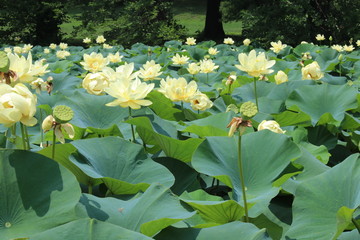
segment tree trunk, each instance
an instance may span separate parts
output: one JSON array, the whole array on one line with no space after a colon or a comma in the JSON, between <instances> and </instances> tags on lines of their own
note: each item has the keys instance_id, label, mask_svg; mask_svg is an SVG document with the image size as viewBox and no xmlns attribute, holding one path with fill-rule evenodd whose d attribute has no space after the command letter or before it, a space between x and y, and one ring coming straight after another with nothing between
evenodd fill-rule
<instances>
[{"instance_id":1,"label":"tree trunk","mask_svg":"<svg viewBox=\"0 0 360 240\"><path fill-rule=\"evenodd\" d=\"M221 0L207 0L207 6L206 17L205 26L203 34L204 39L209 40L221 40L225 37L225 33L223 27L221 16L220 8L220 4Z\"/></svg>"}]
</instances>

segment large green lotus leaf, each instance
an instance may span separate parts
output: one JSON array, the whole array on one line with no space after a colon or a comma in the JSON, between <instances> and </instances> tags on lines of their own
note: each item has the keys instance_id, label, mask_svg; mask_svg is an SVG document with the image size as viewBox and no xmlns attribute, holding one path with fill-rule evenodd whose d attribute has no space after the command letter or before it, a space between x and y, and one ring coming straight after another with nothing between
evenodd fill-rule
<instances>
[{"instance_id":1,"label":"large green lotus leaf","mask_svg":"<svg viewBox=\"0 0 360 240\"><path fill-rule=\"evenodd\" d=\"M305 85L314 85L315 83L314 81L308 80L302 80L300 81L290 81L277 85L275 85L277 86L272 88L267 97L271 99L273 99L285 101L292 92L294 90Z\"/></svg>"},{"instance_id":2,"label":"large green lotus leaf","mask_svg":"<svg viewBox=\"0 0 360 240\"><path fill-rule=\"evenodd\" d=\"M266 232L266 229L259 229L254 225L250 223L247 223L236 221L229 223L218 226L202 229L196 239L197 240L209 240L207 239L216 240L221 240L225 239L230 240L269 240L271 239Z\"/></svg>"},{"instance_id":3,"label":"large green lotus leaf","mask_svg":"<svg viewBox=\"0 0 360 240\"><path fill-rule=\"evenodd\" d=\"M321 71L331 71L335 69L335 67L339 62L338 55L339 57L339 52L335 50L330 48L327 48L322 51L319 54L314 60L318 62L319 66L321 67Z\"/></svg>"},{"instance_id":4,"label":"large green lotus leaf","mask_svg":"<svg viewBox=\"0 0 360 240\"><path fill-rule=\"evenodd\" d=\"M297 239L336 239L351 222L352 214L360 204L360 161L359 154L354 154L349 157L339 164L327 171L300 184L295 193L295 199L293 205L293 222L286 236Z\"/></svg>"},{"instance_id":5,"label":"large green lotus leaf","mask_svg":"<svg viewBox=\"0 0 360 240\"><path fill-rule=\"evenodd\" d=\"M338 240L354 240L359 239L359 231L356 229L353 230L349 232L344 232L339 236Z\"/></svg>"},{"instance_id":6,"label":"large green lotus leaf","mask_svg":"<svg viewBox=\"0 0 360 240\"><path fill-rule=\"evenodd\" d=\"M174 182L174 177L166 168L150 159L145 152L142 146L116 137L107 137L103 138L97 138L82 140L77 140L70 143L75 146L80 154L74 154L70 156L70 161L83 171L84 173L98 182L103 182L113 194L132 194L140 191L144 191L149 187L151 183L161 183L165 186L171 187Z\"/></svg>"},{"instance_id":7,"label":"large green lotus leaf","mask_svg":"<svg viewBox=\"0 0 360 240\"><path fill-rule=\"evenodd\" d=\"M278 134L267 130L246 134L242 137L241 154L243 163L244 179L247 190L247 198L250 203L256 203L249 211L251 217L255 217L262 213L269 203L272 198L278 193L279 188L273 185L273 183L279 175L290 163L293 160L300 156L300 151L296 144L292 143L290 138L282 134ZM208 137L198 148L193 156L192 165L199 172L215 177L230 187L234 189L233 197L243 206L242 199L242 193L239 172L237 152L238 137Z\"/></svg>"},{"instance_id":8,"label":"large green lotus leaf","mask_svg":"<svg viewBox=\"0 0 360 240\"><path fill-rule=\"evenodd\" d=\"M198 146L203 140L195 138L191 138L184 140L179 140L169 136L163 135L168 133L163 131L162 126L157 124L152 123L148 117L137 117L128 120L125 122L135 125L137 131L143 140L147 144L158 145L165 152L166 156L174 158L180 160L184 162L190 162L192 158L194 152Z\"/></svg>"},{"instance_id":9,"label":"large green lotus leaf","mask_svg":"<svg viewBox=\"0 0 360 240\"><path fill-rule=\"evenodd\" d=\"M57 103L57 105L66 105L72 108L74 112L74 117L71 122L75 125L81 128L85 128L90 127L101 129L107 129L120 122L124 120L129 114L127 108L115 107L109 107L104 105L114 100L114 98L108 95L100 96L93 95L80 91L76 91L70 96L66 96L61 99Z\"/></svg>"},{"instance_id":10,"label":"large green lotus leaf","mask_svg":"<svg viewBox=\"0 0 360 240\"><path fill-rule=\"evenodd\" d=\"M277 122L281 125L279 126L302 126L306 127L307 126L311 126L311 117L307 114L303 112L299 111L300 112L292 111L285 111L278 114L273 114L273 116L276 122Z\"/></svg>"},{"instance_id":11,"label":"large green lotus leaf","mask_svg":"<svg viewBox=\"0 0 360 240\"><path fill-rule=\"evenodd\" d=\"M46 231L31 237L31 240L81 240L90 239L123 240L127 240L131 239L142 240L148 240L153 239L137 232L132 231L113 224L99 221L94 219L84 218L60 226Z\"/></svg>"},{"instance_id":12,"label":"large green lotus leaf","mask_svg":"<svg viewBox=\"0 0 360 240\"><path fill-rule=\"evenodd\" d=\"M152 91L147 95L147 99L151 101L152 101L153 104L149 106L158 116L164 119L169 120L177 120L184 119L184 115L180 109L175 108L174 103L163 94L157 91Z\"/></svg>"},{"instance_id":13,"label":"large green lotus leaf","mask_svg":"<svg viewBox=\"0 0 360 240\"><path fill-rule=\"evenodd\" d=\"M311 116L312 125L316 125L320 120L322 124L328 123L332 119L340 123L343 120L345 112L348 110L357 108L357 90L351 87L346 85L340 86L336 85L322 84L323 85L309 86L304 86L297 89L293 91L293 92L286 101L286 105L288 109L297 111L300 110L305 113ZM323 118L328 119L325 122Z\"/></svg>"},{"instance_id":14,"label":"large green lotus leaf","mask_svg":"<svg viewBox=\"0 0 360 240\"><path fill-rule=\"evenodd\" d=\"M52 91L53 93L61 90L65 90L76 89L81 83L81 79L72 75L71 75L66 71L59 73L52 73L54 72L49 73L49 77L50 75L53 79L52 84L53 88Z\"/></svg>"},{"instance_id":15,"label":"large green lotus leaf","mask_svg":"<svg viewBox=\"0 0 360 240\"><path fill-rule=\"evenodd\" d=\"M125 228L133 231L140 232L148 236L153 236L161 230L170 225L193 216L196 212L190 212L181 205L179 199L167 188L158 184L153 184L142 194L130 200L125 201L114 198L99 198L93 195L83 194L78 208L80 216L85 214L92 218L118 225Z\"/></svg>"},{"instance_id":16,"label":"large green lotus leaf","mask_svg":"<svg viewBox=\"0 0 360 240\"><path fill-rule=\"evenodd\" d=\"M79 199L81 194L79 185L72 173L54 161L46 157L39 154L20 150L0 150L0 197L0 237L5 240L14 238L27 237L35 233L41 232L66 223L75 219L75 207Z\"/></svg>"},{"instance_id":17,"label":"large green lotus leaf","mask_svg":"<svg viewBox=\"0 0 360 240\"><path fill-rule=\"evenodd\" d=\"M245 215L245 211L243 207L239 205L236 201L232 200L227 200L225 201L220 197L215 196L207 194L204 190L197 190L190 193L184 192L180 197L181 200L185 202L198 212L202 218L206 221L206 223L196 227L205 227L219 225L231 222L240 220Z\"/></svg>"}]
</instances>

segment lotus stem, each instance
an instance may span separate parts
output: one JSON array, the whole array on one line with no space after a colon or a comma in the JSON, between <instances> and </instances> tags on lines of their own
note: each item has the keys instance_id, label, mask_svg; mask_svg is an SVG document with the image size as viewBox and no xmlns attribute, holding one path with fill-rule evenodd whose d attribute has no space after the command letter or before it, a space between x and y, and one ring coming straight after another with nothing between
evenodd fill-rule
<instances>
[{"instance_id":1,"label":"lotus stem","mask_svg":"<svg viewBox=\"0 0 360 240\"><path fill-rule=\"evenodd\" d=\"M257 92L257 85L256 84L257 80L254 76L254 92L256 104L258 111L259 111L258 101Z\"/></svg>"},{"instance_id":2,"label":"lotus stem","mask_svg":"<svg viewBox=\"0 0 360 240\"><path fill-rule=\"evenodd\" d=\"M42 128L40 126L40 130L41 142L41 146L40 144L41 148L43 146L44 138L44 133ZM42 110L43 109L39 108L40 114L40 121L38 122L42 122L43 121Z\"/></svg>"},{"instance_id":3,"label":"lotus stem","mask_svg":"<svg viewBox=\"0 0 360 240\"><path fill-rule=\"evenodd\" d=\"M24 126L21 122L20 124L22 137L23 149L25 150L29 150L27 149L26 138L25 128Z\"/></svg>"},{"instance_id":4,"label":"lotus stem","mask_svg":"<svg viewBox=\"0 0 360 240\"><path fill-rule=\"evenodd\" d=\"M89 183L88 186L88 194L92 194L93 190L93 187L91 183Z\"/></svg>"},{"instance_id":5,"label":"lotus stem","mask_svg":"<svg viewBox=\"0 0 360 240\"><path fill-rule=\"evenodd\" d=\"M353 217L352 220L352 222L355 226L357 229L360 235L360 226Z\"/></svg>"},{"instance_id":6,"label":"lotus stem","mask_svg":"<svg viewBox=\"0 0 360 240\"><path fill-rule=\"evenodd\" d=\"M132 142L135 142L135 135L134 128L133 124L129 124L131 125L132 138ZM132 112L130 106L129 108L129 119L133 118L132 117Z\"/></svg>"},{"instance_id":7,"label":"lotus stem","mask_svg":"<svg viewBox=\"0 0 360 240\"><path fill-rule=\"evenodd\" d=\"M242 160L241 155L241 141L242 137L240 132L239 131L238 146L238 165L240 172L240 176L242 191L243 200L244 204L245 216L245 222L249 222L248 209L246 195L246 189L244 181L243 168Z\"/></svg>"},{"instance_id":8,"label":"lotus stem","mask_svg":"<svg viewBox=\"0 0 360 240\"><path fill-rule=\"evenodd\" d=\"M24 127L25 131L26 141L27 146L27 150L30 150L30 143L28 131L26 124Z\"/></svg>"},{"instance_id":9,"label":"lotus stem","mask_svg":"<svg viewBox=\"0 0 360 240\"><path fill-rule=\"evenodd\" d=\"M56 142L55 127L53 130L52 148L52 159L55 159L55 148Z\"/></svg>"}]
</instances>

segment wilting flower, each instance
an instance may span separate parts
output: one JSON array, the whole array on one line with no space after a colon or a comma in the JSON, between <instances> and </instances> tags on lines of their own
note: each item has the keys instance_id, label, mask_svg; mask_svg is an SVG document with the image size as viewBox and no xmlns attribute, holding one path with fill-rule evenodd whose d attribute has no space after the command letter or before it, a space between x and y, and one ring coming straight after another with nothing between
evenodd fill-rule
<instances>
[{"instance_id":1,"label":"wilting flower","mask_svg":"<svg viewBox=\"0 0 360 240\"><path fill-rule=\"evenodd\" d=\"M96 43L100 44L105 42L106 40L103 35L99 35L98 37L97 35L96 42Z\"/></svg>"},{"instance_id":2,"label":"wilting flower","mask_svg":"<svg viewBox=\"0 0 360 240\"><path fill-rule=\"evenodd\" d=\"M344 50L342 46L337 44L336 45L332 45L331 48L339 52L342 52Z\"/></svg>"},{"instance_id":3,"label":"wilting flower","mask_svg":"<svg viewBox=\"0 0 360 240\"><path fill-rule=\"evenodd\" d=\"M215 64L211 59L206 59L208 60L200 60L200 72L203 73L210 73L217 69L218 68L220 67L216 65Z\"/></svg>"},{"instance_id":4,"label":"wilting flower","mask_svg":"<svg viewBox=\"0 0 360 240\"><path fill-rule=\"evenodd\" d=\"M317 42L318 41L322 41L325 40L325 36L322 34L317 34L316 37Z\"/></svg>"},{"instance_id":5,"label":"wilting flower","mask_svg":"<svg viewBox=\"0 0 360 240\"><path fill-rule=\"evenodd\" d=\"M282 50L288 46L285 44L281 44L283 43L279 40L278 42L271 42L271 46L273 47L270 48L273 52L278 53Z\"/></svg>"},{"instance_id":6,"label":"wilting flower","mask_svg":"<svg viewBox=\"0 0 360 240\"><path fill-rule=\"evenodd\" d=\"M101 71L107 64L108 66L109 61L106 57L105 59L101 53L97 53L93 52L89 55L90 54L84 54L83 57L84 61L79 63L84 67L84 69L94 73L97 72Z\"/></svg>"},{"instance_id":7,"label":"wilting flower","mask_svg":"<svg viewBox=\"0 0 360 240\"><path fill-rule=\"evenodd\" d=\"M58 57L60 59L64 59L72 54L69 54L71 53L65 50L58 50L60 51L56 51L56 57Z\"/></svg>"},{"instance_id":8,"label":"wilting flower","mask_svg":"<svg viewBox=\"0 0 360 240\"><path fill-rule=\"evenodd\" d=\"M286 132L281 129L279 124L276 121L272 120L263 120L258 126L258 131L266 129L276 133L278 133L282 134Z\"/></svg>"},{"instance_id":9,"label":"wilting flower","mask_svg":"<svg viewBox=\"0 0 360 240\"><path fill-rule=\"evenodd\" d=\"M321 79L324 75L321 71L319 64L315 61L302 68L302 79L305 80L317 80Z\"/></svg>"},{"instance_id":10,"label":"wilting flower","mask_svg":"<svg viewBox=\"0 0 360 240\"><path fill-rule=\"evenodd\" d=\"M154 60L152 60L146 62L139 71L139 77L143 79L144 81L155 80L159 76L162 74L160 64L156 64Z\"/></svg>"},{"instance_id":11,"label":"wilting flower","mask_svg":"<svg viewBox=\"0 0 360 240\"><path fill-rule=\"evenodd\" d=\"M175 102L178 101L190 102L191 98L197 93L198 89L198 87L195 81L192 81L188 83L187 82L185 78L181 77L177 79L175 78L167 77L166 80L162 79L160 83L160 87L158 91L164 94L166 97Z\"/></svg>"},{"instance_id":12,"label":"wilting flower","mask_svg":"<svg viewBox=\"0 0 360 240\"><path fill-rule=\"evenodd\" d=\"M273 71L272 69L268 69L270 68L274 65L276 61L274 60L267 60L264 52L259 53L258 57L255 50L251 50L248 56L244 53L240 53L238 56L238 60L239 58L240 65L235 65L237 68L248 73L249 75L254 77L258 77L261 75L272 73Z\"/></svg>"},{"instance_id":13,"label":"wilting flower","mask_svg":"<svg viewBox=\"0 0 360 240\"><path fill-rule=\"evenodd\" d=\"M236 73L231 73L226 80L225 83L226 86L232 85L235 80L236 82L237 76L234 74Z\"/></svg>"},{"instance_id":14,"label":"wilting flower","mask_svg":"<svg viewBox=\"0 0 360 240\"><path fill-rule=\"evenodd\" d=\"M32 47L34 46L30 44L24 44L24 45L22 49L22 53L29 53L27 52L31 51Z\"/></svg>"},{"instance_id":15,"label":"wilting flower","mask_svg":"<svg viewBox=\"0 0 360 240\"><path fill-rule=\"evenodd\" d=\"M349 52L353 51L355 48L354 49L353 45L344 45L343 48L344 51Z\"/></svg>"},{"instance_id":16,"label":"wilting flower","mask_svg":"<svg viewBox=\"0 0 360 240\"><path fill-rule=\"evenodd\" d=\"M249 120L245 120L240 117L234 117L231 121L227 126L228 129L230 127L228 135L229 137L233 136L235 132L239 129L240 129L240 135L242 135L246 128L247 127L252 127L251 121Z\"/></svg>"},{"instance_id":17,"label":"wilting flower","mask_svg":"<svg viewBox=\"0 0 360 240\"><path fill-rule=\"evenodd\" d=\"M11 126L15 123L19 121L25 125L30 126L36 125L37 121L34 117L36 110L36 105L37 99L35 95L33 95L25 85L20 82L13 87L7 84L0 84L0 123L7 127Z\"/></svg>"},{"instance_id":18,"label":"wilting flower","mask_svg":"<svg viewBox=\"0 0 360 240\"><path fill-rule=\"evenodd\" d=\"M87 37L83 39L83 43L87 44L91 43L91 39Z\"/></svg>"},{"instance_id":19,"label":"wilting flower","mask_svg":"<svg viewBox=\"0 0 360 240\"><path fill-rule=\"evenodd\" d=\"M57 45L53 43L52 42L49 46L49 48L54 50L55 49L57 48Z\"/></svg>"},{"instance_id":20,"label":"wilting flower","mask_svg":"<svg viewBox=\"0 0 360 240\"><path fill-rule=\"evenodd\" d=\"M183 55L179 55L177 52L176 55L171 58L172 62L176 65L182 65L187 64L187 63L189 59L189 57Z\"/></svg>"},{"instance_id":21,"label":"wilting flower","mask_svg":"<svg viewBox=\"0 0 360 240\"><path fill-rule=\"evenodd\" d=\"M75 133L73 126L69 123L58 123L52 115L49 115L43 120L42 125L42 129L46 132L51 130L55 131L55 135L58 140L63 144L65 143L64 133L61 131L64 130L72 140L73 137L74 139Z\"/></svg>"},{"instance_id":22,"label":"wilting flower","mask_svg":"<svg viewBox=\"0 0 360 240\"><path fill-rule=\"evenodd\" d=\"M188 37L186 40L185 44L190 45L195 45L196 43L196 39L192 37Z\"/></svg>"},{"instance_id":23,"label":"wilting flower","mask_svg":"<svg viewBox=\"0 0 360 240\"><path fill-rule=\"evenodd\" d=\"M28 83L37 79L38 76L41 76L48 72L46 69L48 66L48 64L44 66L42 61L37 61L33 66L32 62L32 58L31 51L26 58L23 56L19 56L16 54L8 53L8 57L10 61L10 64L9 69L16 73L17 79L12 79L12 81L16 81L18 79L22 82L26 82Z\"/></svg>"},{"instance_id":24,"label":"wilting flower","mask_svg":"<svg viewBox=\"0 0 360 240\"><path fill-rule=\"evenodd\" d=\"M100 72L95 72L97 73L88 73L85 77L82 82L82 87L89 93L95 95L101 95L104 93L104 89L108 87L109 85L109 80L104 73Z\"/></svg>"},{"instance_id":25,"label":"wilting flower","mask_svg":"<svg viewBox=\"0 0 360 240\"><path fill-rule=\"evenodd\" d=\"M194 75L200 72L200 66L196 63L191 63L189 64L187 69L189 73Z\"/></svg>"},{"instance_id":26,"label":"wilting flower","mask_svg":"<svg viewBox=\"0 0 360 240\"><path fill-rule=\"evenodd\" d=\"M288 77L286 73L280 70L280 72L279 70L275 76L274 75L275 81L276 84L280 84L288 81Z\"/></svg>"},{"instance_id":27,"label":"wilting flower","mask_svg":"<svg viewBox=\"0 0 360 240\"><path fill-rule=\"evenodd\" d=\"M202 93L199 91L198 91L191 97L190 102L192 109L196 110L205 111L205 110L210 108L213 106L213 102L209 99L207 95Z\"/></svg>"},{"instance_id":28,"label":"wilting flower","mask_svg":"<svg viewBox=\"0 0 360 240\"><path fill-rule=\"evenodd\" d=\"M208 49L208 53L211 55L215 55L220 52L216 50L218 49L211 47Z\"/></svg>"},{"instance_id":29,"label":"wilting flower","mask_svg":"<svg viewBox=\"0 0 360 240\"><path fill-rule=\"evenodd\" d=\"M246 38L248 39L243 40L243 45L248 46L249 46L251 42L250 39Z\"/></svg>"},{"instance_id":30,"label":"wilting flower","mask_svg":"<svg viewBox=\"0 0 360 240\"><path fill-rule=\"evenodd\" d=\"M129 82L125 81L118 81L110 83L109 87L105 89L105 92L118 99L106 104L108 106L114 106L129 107L133 109L139 109L143 106L148 106L153 103L149 100L144 99L148 94L154 87L154 83L148 84L140 81L137 77L135 80Z\"/></svg>"},{"instance_id":31,"label":"wilting flower","mask_svg":"<svg viewBox=\"0 0 360 240\"><path fill-rule=\"evenodd\" d=\"M225 44L229 44L230 45L234 44L234 40L232 38L228 37L229 38L225 38L223 42Z\"/></svg>"},{"instance_id":32,"label":"wilting flower","mask_svg":"<svg viewBox=\"0 0 360 240\"><path fill-rule=\"evenodd\" d=\"M114 54L110 53L107 57L107 58L110 62L115 63L121 62L121 61L123 57L124 56L121 56L119 52L117 52Z\"/></svg>"},{"instance_id":33,"label":"wilting flower","mask_svg":"<svg viewBox=\"0 0 360 240\"><path fill-rule=\"evenodd\" d=\"M37 90L35 91L39 94L42 91L46 91L48 87L48 83L47 83L41 78L39 78L35 80L30 83L31 88Z\"/></svg>"},{"instance_id":34,"label":"wilting flower","mask_svg":"<svg viewBox=\"0 0 360 240\"><path fill-rule=\"evenodd\" d=\"M59 48L63 50L67 49L68 48L68 44L66 43L62 43L62 41L59 45Z\"/></svg>"}]
</instances>

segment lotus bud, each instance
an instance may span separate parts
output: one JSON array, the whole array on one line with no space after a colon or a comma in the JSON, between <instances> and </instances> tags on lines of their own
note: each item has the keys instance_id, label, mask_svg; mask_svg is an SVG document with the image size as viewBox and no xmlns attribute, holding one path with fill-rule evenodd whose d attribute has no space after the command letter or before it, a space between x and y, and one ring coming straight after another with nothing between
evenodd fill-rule
<instances>
[{"instance_id":1,"label":"lotus bud","mask_svg":"<svg viewBox=\"0 0 360 240\"><path fill-rule=\"evenodd\" d=\"M53 117L54 117L56 122L59 123L66 123L72 120L74 113L70 107L63 105L58 105L53 108Z\"/></svg>"},{"instance_id":2,"label":"lotus bud","mask_svg":"<svg viewBox=\"0 0 360 240\"><path fill-rule=\"evenodd\" d=\"M280 126L276 121L272 120L263 120L258 126L258 131L266 129L276 133L278 133L282 134L286 132L280 128Z\"/></svg>"},{"instance_id":3,"label":"lotus bud","mask_svg":"<svg viewBox=\"0 0 360 240\"><path fill-rule=\"evenodd\" d=\"M56 122L53 116L51 115L47 116L43 121L42 124L42 128L44 131L45 132L46 132L52 129L55 124L56 126Z\"/></svg>"}]
</instances>

